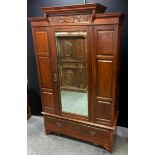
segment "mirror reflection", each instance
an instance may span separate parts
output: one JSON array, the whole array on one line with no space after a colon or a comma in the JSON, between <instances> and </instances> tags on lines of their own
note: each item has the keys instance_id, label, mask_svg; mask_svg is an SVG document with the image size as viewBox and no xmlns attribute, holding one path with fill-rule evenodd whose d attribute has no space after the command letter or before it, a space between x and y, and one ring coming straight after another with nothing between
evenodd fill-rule
<instances>
[{"instance_id":1,"label":"mirror reflection","mask_svg":"<svg viewBox=\"0 0 155 155\"><path fill-rule=\"evenodd\" d=\"M72 113L88 116L88 99L87 78L87 57L86 36L86 32L56 32L56 39L57 51L58 59L59 77L60 83L61 101L62 111Z\"/></svg>"}]
</instances>

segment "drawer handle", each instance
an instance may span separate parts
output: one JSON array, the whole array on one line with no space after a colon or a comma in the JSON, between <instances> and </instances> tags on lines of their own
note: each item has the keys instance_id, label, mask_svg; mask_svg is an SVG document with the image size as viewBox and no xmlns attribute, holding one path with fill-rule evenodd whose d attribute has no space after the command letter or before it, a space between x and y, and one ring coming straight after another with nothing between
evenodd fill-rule
<instances>
[{"instance_id":1,"label":"drawer handle","mask_svg":"<svg viewBox=\"0 0 155 155\"><path fill-rule=\"evenodd\" d=\"M58 127L62 127L63 125L62 124L57 122L56 125Z\"/></svg>"},{"instance_id":2,"label":"drawer handle","mask_svg":"<svg viewBox=\"0 0 155 155\"><path fill-rule=\"evenodd\" d=\"M91 136L95 136L96 134L96 132L94 131L89 131L89 135Z\"/></svg>"}]
</instances>

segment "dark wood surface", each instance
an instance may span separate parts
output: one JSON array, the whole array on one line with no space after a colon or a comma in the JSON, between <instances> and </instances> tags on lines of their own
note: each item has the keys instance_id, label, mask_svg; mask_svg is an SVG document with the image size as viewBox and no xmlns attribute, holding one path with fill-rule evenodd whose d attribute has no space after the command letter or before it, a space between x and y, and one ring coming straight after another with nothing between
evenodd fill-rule
<instances>
[{"instance_id":1,"label":"dark wood surface","mask_svg":"<svg viewBox=\"0 0 155 155\"><path fill-rule=\"evenodd\" d=\"M92 143L97 144L103 146L105 148L109 149L111 146L112 142L113 132L110 131L106 129L102 130L104 129L95 128L91 126L86 126L79 123L77 123L70 121L64 121L63 119L59 119L51 117L45 116L45 123L46 133L50 132L50 131L61 134L66 134L73 137L85 140L89 142L94 142Z\"/></svg>"},{"instance_id":2,"label":"dark wood surface","mask_svg":"<svg viewBox=\"0 0 155 155\"><path fill-rule=\"evenodd\" d=\"M112 152L113 135L114 131L115 131L118 113L118 98L119 60L120 36L120 32L122 21L122 14L118 13L106 14L99 14L92 12L90 21L85 23L82 19L75 20L71 24L72 19L67 22L62 21L58 17L58 22L50 22L50 17L47 16L43 18L30 18L33 34L38 71L42 100L43 112L45 119L45 128L46 134L53 132L65 134L77 138L92 142L100 145L107 149L110 152ZM88 52L87 56L88 72L88 110L89 108L88 118L78 115L62 113L61 109L60 94L60 86L59 77L57 53L56 41L54 33L60 31L58 32L79 31L87 31L87 42ZM59 7L57 11L53 8L43 8L44 13L57 17L57 12L65 12L64 8ZM67 9L71 11L75 6L67 6ZM85 7L81 5L77 7L82 9ZM70 14L68 18L72 18L72 14ZM88 15L85 12L84 15ZM82 16L78 18L83 18Z\"/></svg>"}]
</instances>

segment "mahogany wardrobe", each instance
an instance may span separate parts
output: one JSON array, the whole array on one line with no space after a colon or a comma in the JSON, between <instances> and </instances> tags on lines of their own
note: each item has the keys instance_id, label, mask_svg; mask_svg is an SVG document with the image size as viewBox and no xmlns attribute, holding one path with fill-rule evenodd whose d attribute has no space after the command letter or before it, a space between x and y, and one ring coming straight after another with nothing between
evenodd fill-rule
<instances>
[{"instance_id":1,"label":"mahogany wardrobe","mask_svg":"<svg viewBox=\"0 0 155 155\"><path fill-rule=\"evenodd\" d=\"M54 133L67 135L79 139L90 142L94 144L99 145L106 149L107 151L112 152L113 140L117 123L118 113L119 76L120 48L120 38L123 16L121 13L105 13L106 7L99 4L86 4L84 5L79 5L56 7L47 7L41 8L41 9L45 17L33 17L28 19L31 23L37 65L40 87L44 120L45 132L47 134Z\"/></svg>"}]
</instances>

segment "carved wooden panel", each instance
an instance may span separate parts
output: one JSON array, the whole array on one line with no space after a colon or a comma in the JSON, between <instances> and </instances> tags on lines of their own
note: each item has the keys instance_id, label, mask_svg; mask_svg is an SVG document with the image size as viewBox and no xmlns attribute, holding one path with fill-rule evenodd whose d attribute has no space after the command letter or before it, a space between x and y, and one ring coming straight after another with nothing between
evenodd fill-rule
<instances>
[{"instance_id":1,"label":"carved wooden panel","mask_svg":"<svg viewBox=\"0 0 155 155\"><path fill-rule=\"evenodd\" d=\"M113 31L108 31L100 30L98 31L97 32L97 42L98 40L97 45L97 54L113 54L113 44L114 40L113 42L114 35Z\"/></svg>"},{"instance_id":2,"label":"carved wooden panel","mask_svg":"<svg viewBox=\"0 0 155 155\"><path fill-rule=\"evenodd\" d=\"M51 77L52 76L51 69L50 64L51 66L50 62L49 57L43 57L39 56L38 58L39 68L40 73L41 87L44 88L51 88L52 90L53 86L53 85Z\"/></svg>"},{"instance_id":3,"label":"carved wooden panel","mask_svg":"<svg viewBox=\"0 0 155 155\"><path fill-rule=\"evenodd\" d=\"M66 69L63 69L62 76L62 87L65 86L73 86L77 83L75 83L76 81L75 76L76 78L74 71L75 70L68 69L64 70Z\"/></svg>"},{"instance_id":4,"label":"carved wooden panel","mask_svg":"<svg viewBox=\"0 0 155 155\"><path fill-rule=\"evenodd\" d=\"M54 102L54 98L53 93L47 92L43 92L43 103L45 108L54 109L55 107Z\"/></svg>"},{"instance_id":5,"label":"carved wooden panel","mask_svg":"<svg viewBox=\"0 0 155 155\"><path fill-rule=\"evenodd\" d=\"M91 20L91 15L74 15L70 16L57 16L49 17L49 20L51 24L62 24L77 23L89 23Z\"/></svg>"},{"instance_id":6,"label":"carved wooden panel","mask_svg":"<svg viewBox=\"0 0 155 155\"><path fill-rule=\"evenodd\" d=\"M97 63L97 96L101 97L112 98L112 82L113 78L112 69L113 69L112 64L112 60L98 60Z\"/></svg>"},{"instance_id":7,"label":"carved wooden panel","mask_svg":"<svg viewBox=\"0 0 155 155\"><path fill-rule=\"evenodd\" d=\"M63 68L62 70L61 85L63 88L70 89L86 89L86 79L85 75L86 77L85 69L83 68L84 69L80 68L79 69L77 68Z\"/></svg>"},{"instance_id":8,"label":"carved wooden panel","mask_svg":"<svg viewBox=\"0 0 155 155\"><path fill-rule=\"evenodd\" d=\"M47 34L48 33L39 31L34 33L36 45L36 50L38 55L43 55L48 56L49 55L48 48Z\"/></svg>"},{"instance_id":9,"label":"carved wooden panel","mask_svg":"<svg viewBox=\"0 0 155 155\"><path fill-rule=\"evenodd\" d=\"M86 51L85 42L85 38L81 37L61 37L63 38L59 38L60 53L61 59L66 59L83 60L83 62L86 58Z\"/></svg>"},{"instance_id":10,"label":"carved wooden panel","mask_svg":"<svg viewBox=\"0 0 155 155\"><path fill-rule=\"evenodd\" d=\"M112 109L111 102L106 101L102 101L98 100L96 104L96 112L95 110L96 114L96 117L95 115L96 119L96 122L100 124L110 124L111 122L112 113Z\"/></svg>"},{"instance_id":11,"label":"carved wooden panel","mask_svg":"<svg viewBox=\"0 0 155 155\"><path fill-rule=\"evenodd\" d=\"M62 89L69 90L80 90L85 89L86 91L86 51L85 38L80 36L67 36L63 37L59 37L58 36L57 41L59 48L59 58L61 82L61 85Z\"/></svg>"},{"instance_id":12,"label":"carved wooden panel","mask_svg":"<svg viewBox=\"0 0 155 155\"><path fill-rule=\"evenodd\" d=\"M75 57L75 49L74 45L75 47L73 39L63 38L62 40L61 38L60 47L61 51L60 49L61 58L64 59L70 59L68 58L72 59L70 58L74 59Z\"/></svg>"},{"instance_id":13,"label":"carved wooden panel","mask_svg":"<svg viewBox=\"0 0 155 155\"><path fill-rule=\"evenodd\" d=\"M76 59L80 60L84 60L85 62L86 58L86 49L85 44L86 46L85 38L80 37L82 38L78 38L74 41L77 41L75 43L75 47L76 53L75 51L76 55Z\"/></svg>"}]
</instances>

